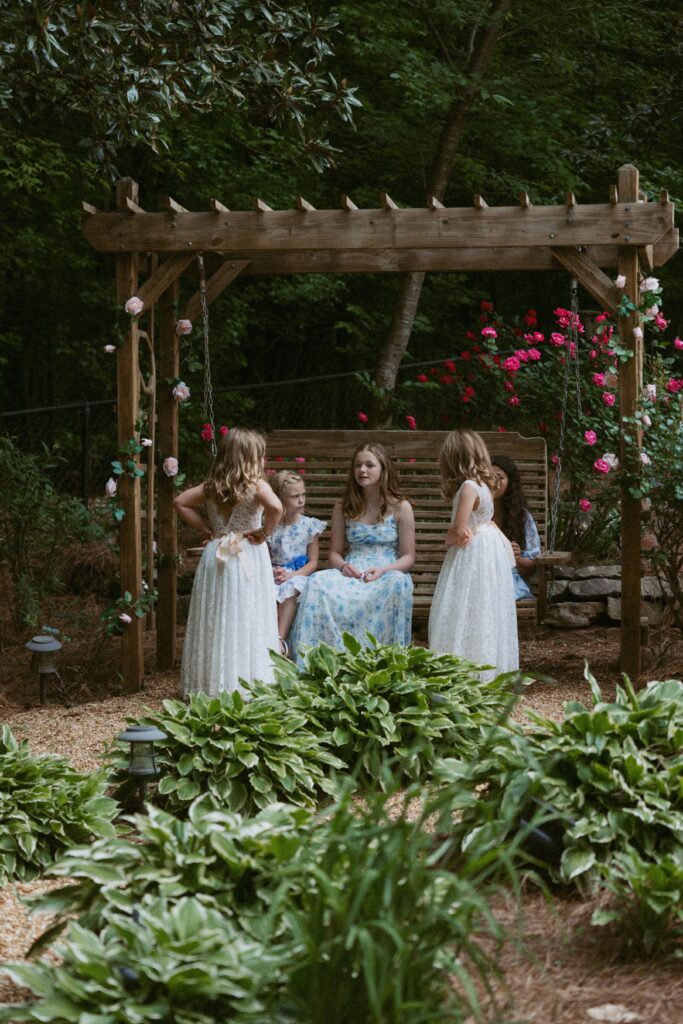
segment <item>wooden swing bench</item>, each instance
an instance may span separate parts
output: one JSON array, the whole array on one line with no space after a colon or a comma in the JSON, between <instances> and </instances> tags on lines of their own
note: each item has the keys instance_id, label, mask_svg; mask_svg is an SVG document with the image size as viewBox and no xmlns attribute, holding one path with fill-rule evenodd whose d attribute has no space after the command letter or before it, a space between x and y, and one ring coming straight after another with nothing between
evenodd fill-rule
<instances>
[{"instance_id":1,"label":"wooden swing bench","mask_svg":"<svg viewBox=\"0 0 683 1024\"><path fill-rule=\"evenodd\" d=\"M438 454L447 431L356 430L275 430L267 436L268 468L276 470L287 469L305 474L307 514L329 521L334 503L342 494L353 451L362 443L379 442L389 451L398 469L403 492L414 504L416 528L416 559L411 573L414 584L414 623L423 626L428 618L435 585L444 555L443 541L451 515L451 504L441 497ZM513 458L518 466L528 504L537 524L543 549L547 543L548 511L547 456L545 439L539 437L529 438L513 432L480 432L492 455L503 454ZM546 575L548 567L569 561L569 553L544 551L537 561L537 597L517 602L518 625L523 629L531 628L546 616ZM329 547L329 527L321 537L321 568L325 568Z\"/></svg>"}]
</instances>

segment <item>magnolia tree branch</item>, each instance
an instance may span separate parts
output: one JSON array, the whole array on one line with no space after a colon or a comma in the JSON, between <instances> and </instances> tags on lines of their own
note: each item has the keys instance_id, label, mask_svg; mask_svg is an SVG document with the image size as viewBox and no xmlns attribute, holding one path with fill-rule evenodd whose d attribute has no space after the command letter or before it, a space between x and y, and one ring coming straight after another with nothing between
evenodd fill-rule
<instances>
[{"instance_id":1,"label":"magnolia tree branch","mask_svg":"<svg viewBox=\"0 0 683 1024\"><path fill-rule=\"evenodd\" d=\"M451 104L440 137L428 184L428 192L439 200L443 200L452 168L462 137L467 116L479 94L483 78L490 62L505 18L513 0L496 0L485 25L478 33L466 67L467 84L462 92ZM376 373L376 383L382 395L374 401L371 420L374 427L384 427L390 424L390 398L395 386L399 368L408 346L418 307L425 273L410 273L402 275L401 285L391 325L379 358Z\"/></svg>"}]
</instances>

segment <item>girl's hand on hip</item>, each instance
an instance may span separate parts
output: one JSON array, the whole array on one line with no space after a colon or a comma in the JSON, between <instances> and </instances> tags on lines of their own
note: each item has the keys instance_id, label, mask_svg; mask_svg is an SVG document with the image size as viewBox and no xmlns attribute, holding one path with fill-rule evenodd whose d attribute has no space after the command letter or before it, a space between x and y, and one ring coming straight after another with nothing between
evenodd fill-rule
<instances>
[{"instance_id":1,"label":"girl's hand on hip","mask_svg":"<svg viewBox=\"0 0 683 1024\"><path fill-rule=\"evenodd\" d=\"M259 545L266 542L266 534L262 527L244 533L244 537L250 544Z\"/></svg>"},{"instance_id":2,"label":"girl's hand on hip","mask_svg":"<svg viewBox=\"0 0 683 1024\"><path fill-rule=\"evenodd\" d=\"M382 567L374 567L365 571L363 578L364 582L373 582L379 579L386 571L386 569Z\"/></svg>"}]
</instances>

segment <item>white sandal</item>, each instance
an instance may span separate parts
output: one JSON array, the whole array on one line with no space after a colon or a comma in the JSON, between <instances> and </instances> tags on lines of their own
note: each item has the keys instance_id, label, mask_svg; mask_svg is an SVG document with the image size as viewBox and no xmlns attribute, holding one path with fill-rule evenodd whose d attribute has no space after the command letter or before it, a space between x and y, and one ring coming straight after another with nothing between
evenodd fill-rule
<instances>
[{"instance_id":1,"label":"white sandal","mask_svg":"<svg viewBox=\"0 0 683 1024\"><path fill-rule=\"evenodd\" d=\"M282 638L278 636L278 639L280 647L280 654L285 657L289 658L289 647L286 641Z\"/></svg>"}]
</instances>

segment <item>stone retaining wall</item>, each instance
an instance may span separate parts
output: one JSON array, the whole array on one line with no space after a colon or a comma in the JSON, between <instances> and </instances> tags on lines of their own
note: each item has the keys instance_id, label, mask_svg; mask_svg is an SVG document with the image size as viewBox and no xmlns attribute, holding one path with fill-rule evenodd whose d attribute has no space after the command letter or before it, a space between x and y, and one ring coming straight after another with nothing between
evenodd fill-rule
<instances>
[{"instance_id":1,"label":"stone retaining wall","mask_svg":"<svg viewBox=\"0 0 683 1024\"><path fill-rule=\"evenodd\" d=\"M549 584L548 593L550 606L545 620L546 624L562 628L579 628L602 622L615 624L621 622L621 569L619 565L597 565L578 568L560 566L555 571L555 580ZM655 576L644 576L641 581L641 619L655 627L661 624L664 604L672 597L668 586L663 593Z\"/></svg>"}]
</instances>

